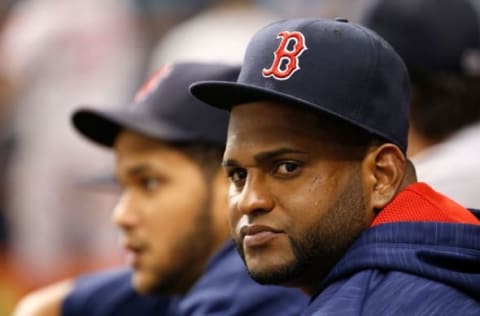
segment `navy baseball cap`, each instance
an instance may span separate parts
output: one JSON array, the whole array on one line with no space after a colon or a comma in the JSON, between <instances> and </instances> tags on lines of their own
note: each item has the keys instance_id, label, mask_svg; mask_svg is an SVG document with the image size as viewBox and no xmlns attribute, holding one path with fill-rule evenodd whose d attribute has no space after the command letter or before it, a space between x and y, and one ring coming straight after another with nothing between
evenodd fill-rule
<instances>
[{"instance_id":1,"label":"navy baseball cap","mask_svg":"<svg viewBox=\"0 0 480 316\"><path fill-rule=\"evenodd\" d=\"M138 92L133 102L124 107L106 110L101 110L83 106L73 112L72 119L73 124L78 131L89 139L101 145L112 147L120 131L124 129L128 129L152 138L172 142L198 142L221 146L225 144L228 121L228 114L223 111L211 107L193 98L189 92L188 87L194 81L210 79L232 81L236 80L240 67L231 65L203 63L177 63L179 64L166 65L159 69L150 79L146 81Z\"/></svg>"},{"instance_id":2,"label":"navy baseball cap","mask_svg":"<svg viewBox=\"0 0 480 316\"><path fill-rule=\"evenodd\" d=\"M456 0L452 1L440 0L379 0L374 3L365 14L362 23L382 36L394 47L405 62L410 71L433 72L467 73L475 71L472 67L478 68L478 63L472 65L470 57L476 57L470 53L477 51L480 45L480 29L478 14L472 4L466 0Z\"/></svg>"},{"instance_id":3,"label":"navy baseball cap","mask_svg":"<svg viewBox=\"0 0 480 316\"><path fill-rule=\"evenodd\" d=\"M404 63L390 45L375 33L359 25L351 23L344 19L329 20L321 19L295 19L277 22L267 26L255 34L248 46L237 82L206 81L194 83L191 87L192 94L201 100L216 107L227 109L240 104L264 100L273 100L291 105L312 108L350 123L395 144L405 153L407 146L409 107L409 77Z\"/></svg>"}]
</instances>

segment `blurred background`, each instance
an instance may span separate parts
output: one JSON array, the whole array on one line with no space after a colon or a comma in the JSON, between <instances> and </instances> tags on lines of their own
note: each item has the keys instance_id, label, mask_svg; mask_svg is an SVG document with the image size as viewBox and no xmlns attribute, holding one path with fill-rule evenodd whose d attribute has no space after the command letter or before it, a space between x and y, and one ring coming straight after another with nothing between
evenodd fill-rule
<instances>
[{"instance_id":1,"label":"blurred background","mask_svg":"<svg viewBox=\"0 0 480 316\"><path fill-rule=\"evenodd\" d=\"M160 65L167 62L193 60L240 62L248 40L255 31L272 21L286 18L310 16L331 18L341 16L356 22L370 4L370 0L254 0L250 1L220 0L0 0L0 315L8 315L19 298L30 290L75 274L122 263L122 255L117 242L117 233L109 220L119 192L112 179L113 157L111 152L90 143L74 132L69 119L72 110L80 104L110 106L129 102L140 83Z\"/></svg>"}]
</instances>

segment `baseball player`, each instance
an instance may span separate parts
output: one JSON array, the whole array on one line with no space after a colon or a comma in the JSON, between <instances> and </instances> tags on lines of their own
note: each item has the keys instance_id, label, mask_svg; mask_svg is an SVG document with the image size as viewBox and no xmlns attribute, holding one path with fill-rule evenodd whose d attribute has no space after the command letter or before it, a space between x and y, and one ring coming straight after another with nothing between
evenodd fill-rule
<instances>
[{"instance_id":1,"label":"baseball player","mask_svg":"<svg viewBox=\"0 0 480 316\"><path fill-rule=\"evenodd\" d=\"M427 183L417 183L413 164L406 158L410 94L408 73L403 62L389 44L369 29L345 20L297 19L273 23L256 33L249 44L237 82L208 81L195 83L190 89L197 98L217 107L231 110L223 165L230 179L229 202L229 220L232 236L252 278L263 284L278 284L300 288L311 297L311 302L302 315L480 315L480 222L475 214L434 190Z\"/></svg>"},{"instance_id":2,"label":"baseball player","mask_svg":"<svg viewBox=\"0 0 480 316\"><path fill-rule=\"evenodd\" d=\"M73 123L77 130L93 142L112 148L116 158L116 176L124 191L113 213L113 220L122 232L122 244L128 253L127 260L130 268L113 270L84 276L52 287L30 297L19 307L17 315L190 315L297 315L306 303L307 297L298 290L269 286L260 286L251 280L229 237L226 214L228 181L220 167L225 141L228 115L195 100L188 92L188 87L193 81L210 79L235 80L239 68L217 64L183 63L164 66L142 86L132 103L125 108L102 111L87 107L80 108L73 115Z\"/></svg>"}]
</instances>

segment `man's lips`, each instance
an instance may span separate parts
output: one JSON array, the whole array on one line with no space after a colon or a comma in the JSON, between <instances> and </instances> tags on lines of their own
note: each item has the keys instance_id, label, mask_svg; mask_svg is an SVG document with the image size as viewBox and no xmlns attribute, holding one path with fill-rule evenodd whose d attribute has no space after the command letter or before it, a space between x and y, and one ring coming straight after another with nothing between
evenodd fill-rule
<instances>
[{"instance_id":1,"label":"man's lips","mask_svg":"<svg viewBox=\"0 0 480 316\"><path fill-rule=\"evenodd\" d=\"M243 243L245 247L256 247L264 245L277 236L282 233L282 231L272 228L268 226L258 225L246 225L241 228L240 232Z\"/></svg>"},{"instance_id":2,"label":"man's lips","mask_svg":"<svg viewBox=\"0 0 480 316\"><path fill-rule=\"evenodd\" d=\"M145 248L140 245L126 241L122 243L122 245L125 250L126 254L126 258L127 264L133 267L135 267L139 265L141 254L143 253L144 249Z\"/></svg>"}]
</instances>

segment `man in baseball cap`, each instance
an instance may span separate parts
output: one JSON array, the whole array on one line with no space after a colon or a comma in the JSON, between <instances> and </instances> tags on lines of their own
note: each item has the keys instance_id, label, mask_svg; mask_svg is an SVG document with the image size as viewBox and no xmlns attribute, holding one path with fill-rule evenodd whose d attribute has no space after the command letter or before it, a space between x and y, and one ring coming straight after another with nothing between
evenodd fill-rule
<instances>
[{"instance_id":1,"label":"man in baseball cap","mask_svg":"<svg viewBox=\"0 0 480 316\"><path fill-rule=\"evenodd\" d=\"M73 114L73 124L79 132L97 144L113 148L116 159L116 176L124 191L113 213L113 220L122 232L122 244L127 252L130 269L114 270L81 277L74 282L63 283L54 293L56 313L47 312L48 315L282 315L297 315L306 304L307 297L298 290L269 286L260 286L251 280L228 235L228 226L226 217L228 180L221 169L221 159L225 144L228 116L225 112L208 106L196 100L189 94L188 87L193 81L211 79L234 81L240 68L220 64L180 63L162 67L140 90L132 103L125 108L104 111L89 107L82 107Z\"/></svg>"},{"instance_id":2,"label":"man in baseball cap","mask_svg":"<svg viewBox=\"0 0 480 316\"><path fill-rule=\"evenodd\" d=\"M411 75L412 92L409 139L409 154L416 167L418 178L429 183L436 189L447 194L463 205L470 207L480 207L480 196L477 191L480 186L480 161L476 155L472 154L472 150L480 150L480 23L478 14L471 2L467 0L450 1L434 0L382 0L374 2L364 18L363 23L381 35L394 47L405 62Z\"/></svg>"},{"instance_id":3,"label":"man in baseball cap","mask_svg":"<svg viewBox=\"0 0 480 316\"><path fill-rule=\"evenodd\" d=\"M263 284L277 284L300 288L313 298L303 315L472 315L480 312L480 253L478 249L480 231L479 220L473 213L432 189L428 184L416 182L414 167L406 157L410 94L408 73L404 64L392 47L372 31L346 20L296 19L274 23L257 32L249 44L237 82L206 81L193 84L190 89L196 97L214 106L231 111L223 165L230 179L229 202L230 230L252 278Z\"/></svg>"}]
</instances>

